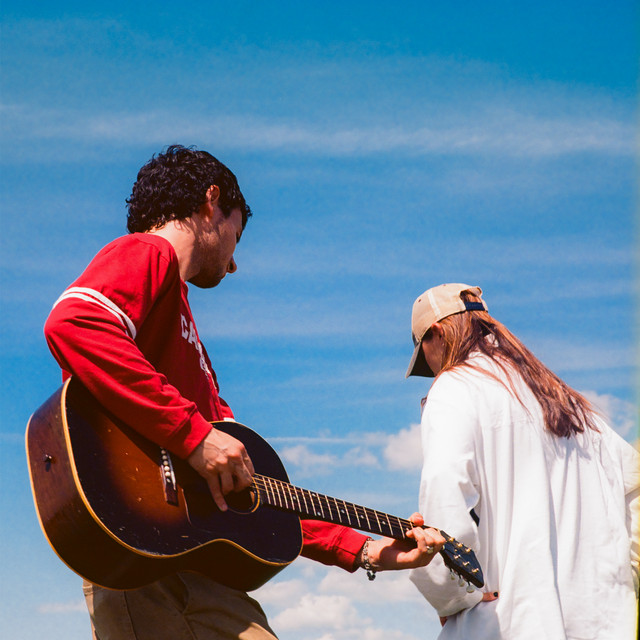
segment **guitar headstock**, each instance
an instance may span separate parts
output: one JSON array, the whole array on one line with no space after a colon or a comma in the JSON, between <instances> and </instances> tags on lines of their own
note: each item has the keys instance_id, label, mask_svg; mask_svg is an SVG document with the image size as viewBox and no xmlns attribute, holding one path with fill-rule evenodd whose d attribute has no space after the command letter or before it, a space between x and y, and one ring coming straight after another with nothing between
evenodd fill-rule
<instances>
[{"instance_id":1,"label":"guitar headstock","mask_svg":"<svg viewBox=\"0 0 640 640\"><path fill-rule=\"evenodd\" d=\"M441 535L445 538L446 542L444 546L440 551L446 565L449 569L460 577L462 586L465 581L479 588L484 587L484 582L482 570L472 549L450 536L445 532L440 530Z\"/></svg>"}]
</instances>

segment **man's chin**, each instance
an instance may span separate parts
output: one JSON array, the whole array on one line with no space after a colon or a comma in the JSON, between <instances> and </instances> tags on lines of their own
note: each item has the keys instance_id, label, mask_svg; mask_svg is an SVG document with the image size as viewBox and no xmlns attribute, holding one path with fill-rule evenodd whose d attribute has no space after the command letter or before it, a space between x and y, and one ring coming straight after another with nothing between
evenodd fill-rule
<instances>
[{"instance_id":1,"label":"man's chin","mask_svg":"<svg viewBox=\"0 0 640 640\"><path fill-rule=\"evenodd\" d=\"M198 275L188 280L189 283L199 288L207 289L212 288L218 286L224 277L210 277L202 276Z\"/></svg>"}]
</instances>

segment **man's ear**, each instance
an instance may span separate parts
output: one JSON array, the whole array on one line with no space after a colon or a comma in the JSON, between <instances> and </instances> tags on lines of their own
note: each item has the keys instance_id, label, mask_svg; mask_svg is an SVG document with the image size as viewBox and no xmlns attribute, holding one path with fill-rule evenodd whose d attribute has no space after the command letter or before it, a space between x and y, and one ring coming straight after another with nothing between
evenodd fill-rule
<instances>
[{"instance_id":1,"label":"man's ear","mask_svg":"<svg viewBox=\"0 0 640 640\"><path fill-rule=\"evenodd\" d=\"M220 196L220 188L216 185L211 185L207 191L206 195L208 200L212 206L216 206Z\"/></svg>"}]
</instances>

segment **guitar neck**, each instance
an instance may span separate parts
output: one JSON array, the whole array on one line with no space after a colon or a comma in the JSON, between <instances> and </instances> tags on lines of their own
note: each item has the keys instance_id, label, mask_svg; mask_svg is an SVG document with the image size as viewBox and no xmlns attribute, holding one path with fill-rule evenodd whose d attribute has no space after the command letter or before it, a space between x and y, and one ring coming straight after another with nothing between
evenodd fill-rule
<instances>
[{"instance_id":1,"label":"guitar neck","mask_svg":"<svg viewBox=\"0 0 640 640\"><path fill-rule=\"evenodd\" d=\"M295 513L302 517L343 525L366 532L398 539L406 539L406 532L413 527L409 520L404 519L342 500L297 487L283 481L260 475L254 475L254 485L259 494L261 502L275 508Z\"/></svg>"},{"instance_id":2,"label":"guitar neck","mask_svg":"<svg viewBox=\"0 0 640 640\"><path fill-rule=\"evenodd\" d=\"M407 538L406 533L414 527L410 521L365 507L294 486L287 482L262 475L255 474L253 486L259 497L260 503L282 510L295 513L301 517L338 524L362 531L401 540ZM440 552L447 567L460 576L462 586L465 580L480 589L484 584L481 569L472 550L440 530L446 542Z\"/></svg>"}]
</instances>

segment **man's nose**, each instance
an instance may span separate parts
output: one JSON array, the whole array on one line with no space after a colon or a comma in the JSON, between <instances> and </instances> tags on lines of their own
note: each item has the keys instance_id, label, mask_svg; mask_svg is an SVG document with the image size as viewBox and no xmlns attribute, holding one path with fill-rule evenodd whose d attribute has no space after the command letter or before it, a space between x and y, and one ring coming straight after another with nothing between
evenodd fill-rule
<instances>
[{"instance_id":1,"label":"man's nose","mask_svg":"<svg viewBox=\"0 0 640 640\"><path fill-rule=\"evenodd\" d=\"M233 257L232 257L230 261L227 270L229 274L234 273L237 269L237 265Z\"/></svg>"}]
</instances>

